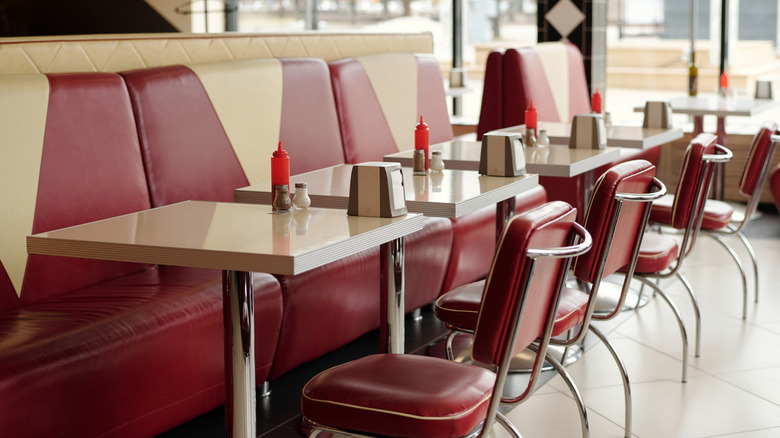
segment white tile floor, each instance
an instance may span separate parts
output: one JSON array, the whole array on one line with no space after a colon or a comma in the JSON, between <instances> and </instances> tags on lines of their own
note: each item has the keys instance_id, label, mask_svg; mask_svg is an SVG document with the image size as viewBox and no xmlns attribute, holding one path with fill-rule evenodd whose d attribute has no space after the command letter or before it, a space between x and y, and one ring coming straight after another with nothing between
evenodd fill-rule
<instances>
[{"instance_id":1,"label":"white tile floor","mask_svg":"<svg viewBox=\"0 0 780 438\"><path fill-rule=\"evenodd\" d=\"M686 383L681 383L682 355L680 333L669 309L659 297L637 312L624 313L619 321L603 328L626 364L631 382L633 405L633 437L780 437L780 268L780 239L772 238L750 237L759 259L760 291L759 303L754 303L751 292L746 320L742 320L742 292L737 268L725 252L711 239L700 237L682 269L699 297L702 316L702 344L700 357L694 357L694 327L692 306L679 282L662 283L677 304L685 320L690 344L688 378ZM569 370L581 391L588 409L591 437L622 437L624 421L623 391L617 368L605 348L596 342ZM508 415L525 437L575 437L580 435L580 424L576 406L566 386L558 376L541 388L527 402L516 407ZM496 428L493 435L497 437L507 436L503 430ZM729 240L738 249L739 242ZM743 250L737 253L747 258Z\"/></svg>"}]
</instances>

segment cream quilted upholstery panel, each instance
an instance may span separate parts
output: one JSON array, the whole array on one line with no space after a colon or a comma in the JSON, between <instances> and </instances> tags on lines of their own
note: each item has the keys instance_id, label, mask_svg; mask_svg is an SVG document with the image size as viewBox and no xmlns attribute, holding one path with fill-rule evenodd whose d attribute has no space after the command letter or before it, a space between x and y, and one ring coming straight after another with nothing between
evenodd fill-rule
<instances>
[{"instance_id":1,"label":"cream quilted upholstery panel","mask_svg":"<svg viewBox=\"0 0 780 438\"><path fill-rule=\"evenodd\" d=\"M49 37L25 38L0 38L0 75L69 72L112 72L177 64L193 64L248 59L294 57L319 57L327 62L343 58L379 53L433 53L433 41L431 33L393 34L367 33L329 33L313 32L296 34L215 34L211 35L187 34L103 35L64 37L53 40Z\"/></svg>"},{"instance_id":2,"label":"cream quilted upholstery panel","mask_svg":"<svg viewBox=\"0 0 780 438\"><path fill-rule=\"evenodd\" d=\"M280 135L281 123L283 75L280 61L276 59L261 59L232 62L187 65L197 74L207 93L250 184L256 184L270 180L270 157L277 147ZM259 88L256 84L265 85Z\"/></svg>"},{"instance_id":3,"label":"cream quilted upholstery panel","mask_svg":"<svg viewBox=\"0 0 780 438\"><path fill-rule=\"evenodd\" d=\"M0 184L0 205L3 209L3 223L0 229L0 258L18 295L22 289L22 284L27 261L26 236L31 234L37 198L39 172L41 163L49 95L49 81L44 75L0 76L0 132L4 133L0 144Z\"/></svg>"},{"instance_id":4,"label":"cream quilted upholstery panel","mask_svg":"<svg viewBox=\"0 0 780 438\"><path fill-rule=\"evenodd\" d=\"M391 132L399 151L414 149L414 130L418 120L418 69L417 60L413 54L378 54L355 58L363 67L371 83Z\"/></svg>"}]
</instances>

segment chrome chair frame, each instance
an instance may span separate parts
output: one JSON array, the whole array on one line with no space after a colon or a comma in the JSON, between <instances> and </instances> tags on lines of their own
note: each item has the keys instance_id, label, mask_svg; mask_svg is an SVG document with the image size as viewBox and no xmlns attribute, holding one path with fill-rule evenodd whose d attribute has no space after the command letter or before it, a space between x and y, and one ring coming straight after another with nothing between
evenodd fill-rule
<instances>
[{"instance_id":1,"label":"chrome chair frame","mask_svg":"<svg viewBox=\"0 0 780 438\"><path fill-rule=\"evenodd\" d=\"M753 269L754 287L754 302L758 304L759 290L759 279L758 266L754 248L743 233L744 227L749 223L759 204L761 192L769 176L772 166L772 161L777 145L780 140L780 135L773 133L770 137L770 144L766 159L763 164L753 193L749 198L741 219L733 220L723 228L711 230L700 230L703 234L713 239L724 248L735 262L740 272L743 288L743 304L742 319L746 319L747 315L748 289L748 283L745 269L741 260L737 255L733 248L724 241L722 237L736 236L748 252ZM697 343L697 357L699 352L699 348Z\"/></svg>"},{"instance_id":2,"label":"chrome chair frame","mask_svg":"<svg viewBox=\"0 0 780 438\"><path fill-rule=\"evenodd\" d=\"M683 240L674 264L664 271L655 273L635 273L634 278L651 288L654 292L662 297L673 310L677 319L683 341L683 359L682 382L687 382L687 365L688 347L687 334L679 310L658 285L650 279L658 280L676 277L682 282L692 303L695 317L696 333L695 354L697 358L700 354L701 322L699 305L694 292L687 278L680 272L680 268L685 258L691 251L703 220L704 206L714 175L713 168L715 164L728 162L733 156L730 150L719 144L715 144L715 150L721 152L714 154L704 154L701 159L706 163L705 170L705 176L695 189L696 193L693 205L698 206L688 223L683 234ZM637 300L637 308L641 299L641 293Z\"/></svg>"},{"instance_id":3,"label":"chrome chair frame","mask_svg":"<svg viewBox=\"0 0 780 438\"><path fill-rule=\"evenodd\" d=\"M639 194L629 193L619 193L615 195L616 204L610 215L609 233L607 237L604 250L598 262L598 272L595 283L591 284L588 292L590 296L583 321L574 333L563 339L552 339L550 344L565 347L562 362L565 362L568 347L582 343L588 331L592 332L606 347L619 369L624 389L625 417L625 438L631 438L632 428L632 404L629 378L623 361L606 336L597 328L590 323L593 319L606 321L615 318L621 311L629 292L642 240L650 214L652 202L660 198L666 194L666 187L659 179L653 178L653 190L648 193ZM624 279L617 306L610 312L606 314L595 314L595 309L598 303L598 296L607 262L609 253L624 203L630 202L645 203L639 229L632 244L632 250L627 271L624 275ZM588 284L578 280L578 284Z\"/></svg>"}]
</instances>

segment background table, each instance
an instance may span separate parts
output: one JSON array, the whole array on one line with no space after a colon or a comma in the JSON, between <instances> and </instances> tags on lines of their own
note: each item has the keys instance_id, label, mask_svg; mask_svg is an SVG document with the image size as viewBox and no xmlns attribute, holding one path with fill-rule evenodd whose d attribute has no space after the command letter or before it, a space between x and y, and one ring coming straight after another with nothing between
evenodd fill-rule
<instances>
[{"instance_id":1,"label":"background table","mask_svg":"<svg viewBox=\"0 0 780 438\"><path fill-rule=\"evenodd\" d=\"M470 171L447 169L440 173L432 173L422 176L414 176L411 168L403 167L406 204L408 211L435 217L456 218L515 196L538 185L538 175L530 173L515 177L495 177L480 175L476 172ZM313 207L346 209L348 205L353 165L345 164L317 170L290 177L290 187L299 182L306 182ZM270 181L235 190L235 201L240 202L271 204Z\"/></svg>"},{"instance_id":2,"label":"background table","mask_svg":"<svg viewBox=\"0 0 780 438\"><path fill-rule=\"evenodd\" d=\"M608 146L631 148L646 149L668 143L683 137L682 129L678 128L660 129L651 129L638 126L622 126L614 125L606 130ZM538 122L538 130L545 129L552 145L568 145L571 131L571 123L555 122ZM525 133L525 124L501 129L492 132L510 132Z\"/></svg>"},{"instance_id":3,"label":"background table","mask_svg":"<svg viewBox=\"0 0 780 438\"><path fill-rule=\"evenodd\" d=\"M546 176L569 177L588 172L607 164L620 158L620 148L614 147L608 147L604 149L572 149L567 146L559 145L553 145L543 148L524 148L526 167L527 172ZM460 141L456 140L441 143L430 146L431 151L438 150L442 152L445 168L478 171L481 152L481 142L475 141ZM413 159L413 151L409 150L384 156L384 161L398 162L405 166L411 166Z\"/></svg>"},{"instance_id":4,"label":"background table","mask_svg":"<svg viewBox=\"0 0 780 438\"><path fill-rule=\"evenodd\" d=\"M251 271L275 274L295 275L379 245L386 251L395 253L397 243L401 244L397 262L393 260L403 276L402 237L422 228L422 215L410 214L395 218L376 218L348 216L344 210L310 209L307 215L297 217L292 214L272 214L269 206L189 201L27 237L28 253L178 266L222 269L225 315L231 315L225 322L226 337L233 341L225 346L227 427L229 436L248 438L256 437L253 293ZM403 289L394 286L387 289L388 300L401 298L401 318L403 314ZM400 325L400 336L389 345L402 353L404 326ZM394 281L394 272L390 271L389 279L382 279L383 290ZM388 314L388 322L398 316ZM398 310L388 306L387 313ZM391 330L388 335L399 336Z\"/></svg>"},{"instance_id":5,"label":"background table","mask_svg":"<svg viewBox=\"0 0 780 438\"><path fill-rule=\"evenodd\" d=\"M709 115L717 116L717 138L719 144L727 147L725 125L726 116L741 116L750 117L777 106L779 102L772 99L757 99L746 96L735 96L721 97L717 95L701 95L695 96L683 96L671 99L669 103L674 113L687 114L693 116L693 125L692 138L703 132L703 117ZM722 165L716 165L716 183L714 187L713 194L716 199L723 199L725 173ZM643 112L645 106L633 108L637 112Z\"/></svg>"}]
</instances>

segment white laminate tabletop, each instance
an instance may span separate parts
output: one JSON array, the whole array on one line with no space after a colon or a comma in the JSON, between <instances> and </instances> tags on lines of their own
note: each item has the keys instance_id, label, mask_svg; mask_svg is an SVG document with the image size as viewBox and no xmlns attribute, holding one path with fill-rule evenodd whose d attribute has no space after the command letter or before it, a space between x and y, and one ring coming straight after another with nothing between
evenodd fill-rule
<instances>
[{"instance_id":1,"label":"white laminate tabletop","mask_svg":"<svg viewBox=\"0 0 780 438\"><path fill-rule=\"evenodd\" d=\"M650 129L639 126L630 126L614 125L607 129L607 146L618 147L645 149L665 144L683 137L682 128L656 129ZM571 123L555 122L538 122L538 130L545 129L552 145L568 145L571 131ZM525 133L525 124L496 130L491 132L510 132Z\"/></svg>"},{"instance_id":2,"label":"white laminate tabletop","mask_svg":"<svg viewBox=\"0 0 780 438\"><path fill-rule=\"evenodd\" d=\"M683 96L672 99L669 102L674 113L688 114L696 116L713 115L722 117L729 116L752 116L777 106L779 102L772 99L756 99L752 97L744 96L739 96L721 97L713 94L711 95ZM635 112L640 112L644 111L644 106L634 108Z\"/></svg>"},{"instance_id":3,"label":"white laminate tabletop","mask_svg":"<svg viewBox=\"0 0 780 438\"><path fill-rule=\"evenodd\" d=\"M569 177L585 173L620 159L620 148L614 147L608 147L604 149L572 149L567 146L559 145L553 145L543 148L524 148L527 172L544 176ZM430 150L441 150L446 169L453 169L478 170L481 151L481 143L477 141L451 141L430 146ZM412 151L405 151L385 156L384 161L398 162L405 166L412 166Z\"/></svg>"},{"instance_id":4,"label":"white laminate tabletop","mask_svg":"<svg viewBox=\"0 0 780 438\"><path fill-rule=\"evenodd\" d=\"M284 214L272 214L270 206L233 203L187 201L180 203L27 237L28 253L144 263L295 275L422 229L422 214L409 214L395 218L349 217L344 210L322 209L315 208Z\"/></svg>"},{"instance_id":5,"label":"white laminate tabletop","mask_svg":"<svg viewBox=\"0 0 780 438\"><path fill-rule=\"evenodd\" d=\"M440 173L430 173L424 176L414 176L411 168L403 168L406 207L408 211L436 217L456 218L515 196L538 185L538 175L530 173L516 177L496 177L480 175L476 172L450 169L446 169ZM330 167L290 177L290 187L297 182L306 182L308 186L308 193L314 207L347 209L353 165L344 164ZM271 202L270 182L266 182L235 190L235 198L236 202L267 204Z\"/></svg>"}]
</instances>

